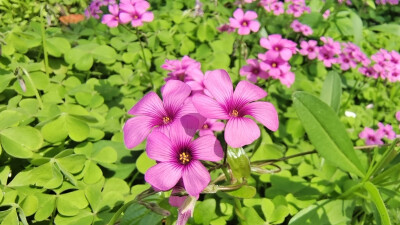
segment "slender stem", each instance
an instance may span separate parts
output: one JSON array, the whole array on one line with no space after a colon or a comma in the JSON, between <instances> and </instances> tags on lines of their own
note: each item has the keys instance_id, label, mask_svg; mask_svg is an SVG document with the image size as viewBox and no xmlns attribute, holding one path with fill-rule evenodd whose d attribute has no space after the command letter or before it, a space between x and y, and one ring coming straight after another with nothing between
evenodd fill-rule
<instances>
[{"instance_id":1,"label":"slender stem","mask_svg":"<svg viewBox=\"0 0 400 225\"><path fill-rule=\"evenodd\" d=\"M238 71L238 83L241 79L240 76L240 72L242 61L241 63L242 56L241 58L242 50L243 37L244 37L242 34L240 40L239 38L238 54L238 61L239 59L238 64L239 62L238 66L239 64Z\"/></svg>"},{"instance_id":2,"label":"slender stem","mask_svg":"<svg viewBox=\"0 0 400 225\"><path fill-rule=\"evenodd\" d=\"M239 220L244 221L246 220L244 215L243 214L241 201L237 198L234 198L235 206L235 210L236 214L239 218Z\"/></svg>"},{"instance_id":3,"label":"slender stem","mask_svg":"<svg viewBox=\"0 0 400 225\"><path fill-rule=\"evenodd\" d=\"M147 76L151 84L152 90L154 87L154 85L150 75L150 70L148 65L147 64L146 55L145 57L144 47L140 37L139 30L140 29L136 28L136 34L140 44L142 55L144 62L147 72Z\"/></svg>"},{"instance_id":4,"label":"slender stem","mask_svg":"<svg viewBox=\"0 0 400 225\"><path fill-rule=\"evenodd\" d=\"M42 110L43 108L43 103L40 96L38 91L34 83L29 74L26 70L25 68L21 68L23 72L26 76L30 83L32 87L36 97L38 101L39 106Z\"/></svg>"},{"instance_id":5,"label":"slender stem","mask_svg":"<svg viewBox=\"0 0 400 225\"><path fill-rule=\"evenodd\" d=\"M230 182L231 184L231 178L229 173L226 167L221 167L222 170L229 184Z\"/></svg>"},{"instance_id":6,"label":"slender stem","mask_svg":"<svg viewBox=\"0 0 400 225\"><path fill-rule=\"evenodd\" d=\"M42 38L42 44L44 56L45 65L45 72L47 77L49 77L49 72L48 70L49 66L48 57L46 41L45 31L44 18L42 16L42 10L44 10L44 7L42 7L40 13L41 32Z\"/></svg>"},{"instance_id":7,"label":"slender stem","mask_svg":"<svg viewBox=\"0 0 400 225\"><path fill-rule=\"evenodd\" d=\"M117 221L121 214L123 212L132 204L138 201L135 199L127 203L122 206L113 216L109 222L108 225L114 225L116 221Z\"/></svg>"},{"instance_id":8,"label":"slender stem","mask_svg":"<svg viewBox=\"0 0 400 225\"><path fill-rule=\"evenodd\" d=\"M132 177L132 178L129 182L128 184L130 188L132 184L136 178L139 174L139 172L137 169L136 172Z\"/></svg>"},{"instance_id":9,"label":"slender stem","mask_svg":"<svg viewBox=\"0 0 400 225\"><path fill-rule=\"evenodd\" d=\"M306 155L311 154L317 153L317 151L315 150L311 151L309 151L297 154L284 157L277 159L264 160L260 161L255 161L250 164L254 165L261 166L267 165L275 163L273 162L285 161L289 159L297 157Z\"/></svg>"}]
</instances>

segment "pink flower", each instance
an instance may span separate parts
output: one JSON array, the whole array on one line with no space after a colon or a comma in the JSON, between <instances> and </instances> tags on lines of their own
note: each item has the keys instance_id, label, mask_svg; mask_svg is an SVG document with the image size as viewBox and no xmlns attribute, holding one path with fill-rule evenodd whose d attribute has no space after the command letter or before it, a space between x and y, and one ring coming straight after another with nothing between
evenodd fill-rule
<instances>
[{"instance_id":1,"label":"pink flower","mask_svg":"<svg viewBox=\"0 0 400 225\"><path fill-rule=\"evenodd\" d=\"M268 57L276 58L276 57L280 56L283 60L288 61L292 56L292 54L296 53L296 48L297 44L294 42L287 39L283 39L281 35L279 34L272 34L274 35L269 35L268 38L264 38L264 37L260 39L260 45L265 48L269 50L267 53Z\"/></svg>"},{"instance_id":2,"label":"pink flower","mask_svg":"<svg viewBox=\"0 0 400 225\"><path fill-rule=\"evenodd\" d=\"M222 24L221 26L216 29L221 32L225 32L230 33L235 31L235 28L232 27L228 24Z\"/></svg>"},{"instance_id":3,"label":"pink flower","mask_svg":"<svg viewBox=\"0 0 400 225\"><path fill-rule=\"evenodd\" d=\"M121 11L119 16L121 23L126 23L131 22L132 27L138 27L143 25L143 22L149 22L153 21L154 17L153 13L151 12L147 12L147 9L151 6L148 2L143 0L139 1L133 0L129 1L127 0L120 3L120 9Z\"/></svg>"},{"instance_id":4,"label":"pink flower","mask_svg":"<svg viewBox=\"0 0 400 225\"><path fill-rule=\"evenodd\" d=\"M277 16L284 13L284 6L283 2L275 2L271 4L270 7L270 8L273 12L273 14Z\"/></svg>"},{"instance_id":5,"label":"pink flower","mask_svg":"<svg viewBox=\"0 0 400 225\"><path fill-rule=\"evenodd\" d=\"M316 58L318 54L318 50L317 41L313 40L309 40L308 42L306 41L301 41L300 45L301 49L300 50L300 54L306 56L311 60Z\"/></svg>"},{"instance_id":6,"label":"pink flower","mask_svg":"<svg viewBox=\"0 0 400 225\"><path fill-rule=\"evenodd\" d=\"M359 68L359 72L364 75L368 77L372 77L376 79L379 77L379 74L375 71L373 67L369 67L363 66Z\"/></svg>"},{"instance_id":7,"label":"pink flower","mask_svg":"<svg viewBox=\"0 0 400 225\"><path fill-rule=\"evenodd\" d=\"M119 23L119 8L117 4L113 4L115 5L109 5L108 7L110 14L107 14L103 15L102 19L102 23L107 25L109 27L117 27Z\"/></svg>"},{"instance_id":8,"label":"pink flower","mask_svg":"<svg viewBox=\"0 0 400 225\"><path fill-rule=\"evenodd\" d=\"M338 59L338 63L340 64L342 70L345 71L351 68L355 68L357 65L357 63L350 58L347 54L340 54Z\"/></svg>"},{"instance_id":9,"label":"pink flower","mask_svg":"<svg viewBox=\"0 0 400 225\"><path fill-rule=\"evenodd\" d=\"M267 53L265 54L259 54L258 57L262 60L260 63L260 68L268 73L268 76L270 76L276 79L282 74L280 73L284 73L290 70L290 66L288 62L284 60L280 57L269 57Z\"/></svg>"},{"instance_id":10,"label":"pink flower","mask_svg":"<svg viewBox=\"0 0 400 225\"><path fill-rule=\"evenodd\" d=\"M328 18L329 18L330 14L330 10L329 9L327 10L322 14L324 15L322 15L325 20Z\"/></svg>"},{"instance_id":11,"label":"pink flower","mask_svg":"<svg viewBox=\"0 0 400 225\"><path fill-rule=\"evenodd\" d=\"M394 139L396 136L395 132L393 130L392 126L389 124L384 125L383 123L379 122L378 125L379 128L378 128L377 132L382 134L381 135L384 137L386 137L390 140Z\"/></svg>"},{"instance_id":12,"label":"pink flower","mask_svg":"<svg viewBox=\"0 0 400 225\"><path fill-rule=\"evenodd\" d=\"M234 92L232 82L228 74L225 70L215 70L206 73L204 84L214 98L200 94L193 95L193 104L201 115L207 118L228 120L224 134L227 144L235 148L250 144L260 136L260 131L256 123L249 118L245 117L248 114L272 131L277 131L279 124L278 115L274 106L268 102L254 102L268 95L263 89L247 81L240 81L237 86Z\"/></svg>"},{"instance_id":13,"label":"pink flower","mask_svg":"<svg viewBox=\"0 0 400 225\"><path fill-rule=\"evenodd\" d=\"M301 31L304 36L309 36L313 34L313 31L311 27L307 25L303 24L301 28Z\"/></svg>"},{"instance_id":14,"label":"pink flower","mask_svg":"<svg viewBox=\"0 0 400 225\"><path fill-rule=\"evenodd\" d=\"M230 26L238 29L238 34L241 35L248 35L251 31L256 32L259 30L260 26L259 22L255 20L257 17L257 13L253 11L248 11L244 13L242 9L238 7L233 14L234 18L229 18L230 22Z\"/></svg>"},{"instance_id":15,"label":"pink flower","mask_svg":"<svg viewBox=\"0 0 400 225\"><path fill-rule=\"evenodd\" d=\"M199 126L199 122L195 117L189 116L184 116L176 123L172 125L168 136L162 132L154 131L150 134L147 141L146 152L149 157L159 163L147 170L145 174L145 180L158 190L166 191L174 187L182 179L184 188L190 196L198 196L210 182L210 175L208 171L199 160L216 161L220 161L223 157L223 150L218 140L212 135L208 135L200 137L195 140L192 140Z\"/></svg>"},{"instance_id":16,"label":"pink flower","mask_svg":"<svg viewBox=\"0 0 400 225\"><path fill-rule=\"evenodd\" d=\"M221 131L224 129L225 125L223 122L219 122L215 119L207 119L200 128L199 135L201 136L210 135L214 135L214 132L212 131Z\"/></svg>"},{"instance_id":17,"label":"pink flower","mask_svg":"<svg viewBox=\"0 0 400 225\"><path fill-rule=\"evenodd\" d=\"M381 139L383 138L383 134L380 132L376 132L372 129L368 127L365 127L363 131L359 134L359 136L361 139L365 139L367 145L382 145L383 143L383 141Z\"/></svg>"},{"instance_id":18,"label":"pink flower","mask_svg":"<svg viewBox=\"0 0 400 225\"><path fill-rule=\"evenodd\" d=\"M293 30L295 32L301 32L302 26L302 24L297 20L293 20L293 21L290 26Z\"/></svg>"},{"instance_id":19,"label":"pink flower","mask_svg":"<svg viewBox=\"0 0 400 225\"><path fill-rule=\"evenodd\" d=\"M245 76L247 76L247 79L252 82L254 83L257 82L257 77L263 78L266 79L268 78L268 74L260 68L260 64L259 64L258 60L254 59L248 59L247 61L248 65L244 65L240 70L240 75Z\"/></svg>"},{"instance_id":20,"label":"pink flower","mask_svg":"<svg viewBox=\"0 0 400 225\"><path fill-rule=\"evenodd\" d=\"M190 86L180 81L172 80L167 82L162 91L163 101L162 101L155 92L151 92L145 95L140 101L136 103L128 113L137 117L130 118L125 124L123 128L124 137L124 141L127 148L132 148L138 145L146 138L153 128L157 131L168 133L171 125L177 122L184 115L197 112L190 101L185 101L191 93Z\"/></svg>"}]
</instances>

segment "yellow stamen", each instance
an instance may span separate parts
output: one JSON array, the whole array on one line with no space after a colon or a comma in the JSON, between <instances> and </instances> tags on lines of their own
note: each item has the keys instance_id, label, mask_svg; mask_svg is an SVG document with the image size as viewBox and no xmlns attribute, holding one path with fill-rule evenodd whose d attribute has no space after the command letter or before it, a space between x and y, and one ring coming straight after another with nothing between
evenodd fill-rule
<instances>
[{"instance_id":1,"label":"yellow stamen","mask_svg":"<svg viewBox=\"0 0 400 225\"><path fill-rule=\"evenodd\" d=\"M246 22L242 22L242 26L247 26L249 24Z\"/></svg>"},{"instance_id":2,"label":"yellow stamen","mask_svg":"<svg viewBox=\"0 0 400 225\"><path fill-rule=\"evenodd\" d=\"M190 162L191 158L190 154L186 152L182 152L181 154L180 152L179 159L182 164L188 164L186 163Z\"/></svg>"},{"instance_id":3,"label":"yellow stamen","mask_svg":"<svg viewBox=\"0 0 400 225\"><path fill-rule=\"evenodd\" d=\"M239 114L237 110L235 108L233 111L232 109L231 116L236 117L238 117Z\"/></svg>"},{"instance_id":4,"label":"yellow stamen","mask_svg":"<svg viewBox=\"0 0 400 225\"><path fill-rule=\"evenodd\" d=\"M272 63L272 67L275 68L277 67L277 63Z\"/></svg>"},{"instance_id":5,"label":"yellow stamen","mask_svg":"<svg viewBox=\"0 0 400 225\"><path fill-rule=\"evenodd\" d=\"M163 117L163 122L164 124L168 124L170 122L170 118L166 116L167 117Z\"/></svg>"},{"instance_id":6,"label":"yellow stamen","mask_svg":"<svg viewBox=\"0 0 400 225\"><path fill-rule=\"evenodd\" d=\"M208 124L204 124L202 128L204 129L208 129L208 127L209 129Z\"/></svg>"}]
</instances>

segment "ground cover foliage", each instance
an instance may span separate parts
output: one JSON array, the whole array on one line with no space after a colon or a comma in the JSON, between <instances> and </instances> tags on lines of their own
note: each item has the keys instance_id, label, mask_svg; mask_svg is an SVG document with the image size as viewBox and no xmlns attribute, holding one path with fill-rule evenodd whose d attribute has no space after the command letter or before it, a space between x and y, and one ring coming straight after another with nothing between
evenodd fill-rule
<instances>
[{"instance_id":1,"label":"ground cover foliage","mask_svg":"<svg viewBox=\"0 0 400 225\"><path fill-rule=\"evenodd\" d=\"M61 17L84 12L91 3L80 0L58 1L2 0L0 7L0 225L25 224L147 224L174 224L184 210L192 213L187 224L288 224L292 225L315 224L400 224L400 213L398 140L400 115L394 116L400 109L400 41L400 8L395 1L340 1L305 0L307 9L299 15L289 10L290 5L300 1L285 1L283 14L273 10L272 5L276 1L203 1L159 0L149 1L155 19L133 28L130 23L111 28L101 22L102 18ZM225 69L235 86L242 80L249 79L269 94L261 100L271 102L279 117L279 128L274 132L259 123L260 137L241 148L227 147L223 132L214 132L224 151L224 159L216 162L201 161L210 172L211 181L198 198L184 204L178 209L170 205L169 197L187 196L185 189L173 194L169 191L154 191L145 180L145 173L157 163L146 154L146 141L127 149L123 129L127 119L135 118L127 112L148 93L154 90L159 96L169 72L161 67L168 60L181 60L185 55L201 63L201 72ZM273 34L280 34L281 38L291 40L297 47L286 60L274 62L263 69L270 73L280 62L283 66L277 75L251 76L243 72L253 58L266 64L271 55L265 54L267 47L260 40L271 40ZM260 28L246 35L239 35L238 30L228 26L237 8L256 11ZM313 57L301 43L313 39L325 52L340 42L338 52L330 58ZM312 30L299 30L292 24L295 19ZM101 6L105 15L109 13L107 6Z\"/></svg>"}]
</instances>

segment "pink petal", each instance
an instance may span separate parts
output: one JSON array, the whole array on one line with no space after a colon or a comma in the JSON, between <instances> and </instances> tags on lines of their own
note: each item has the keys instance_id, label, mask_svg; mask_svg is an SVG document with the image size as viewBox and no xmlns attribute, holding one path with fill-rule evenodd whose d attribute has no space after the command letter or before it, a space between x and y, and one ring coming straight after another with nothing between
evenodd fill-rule
<instances>
[{"instance_id":1,"label":"pink petal","mask_svg":"<svg viewBox=\"0 0 400 225\"><path fill-rule=\"evenodd\" d=\"M191 146L193 151L193 156L194 158L199 160L216 161L220 161L223 157L223 151L220 143L216 138L214 135L205 135L207 136L202 136L193 141Z\"/></svg>"},{"instance_id":2,"label":"pink petal","mask_svg":"<svg viewBox=\"0 0 400 225\"><path fill-rule=\"evenodd\" d=\"M203 116L207 118L218 119L228 119L229 117L228 113L222 108L220 104L213 99L205 95L201 94L197 94L192 97L193 104L199 113Z\"/></svg>"},{"instance_id":3,"label":"pink petal","mask_svg":"<svg viewBox=\"0 0 400 225\"><path fill-rule=\"evenodd\" d=\"M242 108L243 112L247 115L251 115L253 117L262 124L269 129L273 131L277 130L279 126L279 121L277 112L273 104L272 104L268 102L254 102L246 105Z\"/></svg>"},{"instance_id":4,"label":"pink petal","mask_svg":"<svg viewBox=\"0 0 400 225\"><path fill-rule=\"evenodd\" d=\"M271 49L271 45L270 41L266 38L265 39L264 37L260 39L260 45L263 47L267 49Z\"/></svg>"},{"instance_id":5,"label":"pink petal","mask_svg":"<svg viewBox=\"0 0 400 225\"><path fill-rule=\"evenodd\" d=\"M238 28L241 27L240 22L237 20L233 18L229 18L230 23L229 24L230 26L234 28Z\"/></svg>"},{"instance_id":6,"label":"pink petal","mask_svg":"<svg viewBox=\"0 0 400 225\"><path fill-rule=\"evenodd\" d=\"M228 100L230 100L233 94L233 89L232 82L230 78L228 73L224 70L220 69L221 70L215 70L206 72L204 83L204 84L208 90L219 103L225 105Z\"/></svg>"},{"instance_id":7,"label":"pink petal","mask_svg":"<svg viewBox=\"0 0 400 225\"><path fill-rule=\"evenodd\" d=\"M233 14L234 18L238 20L242 20L243 19L244 13L242 9L240 8L239 8L235 10Z\"/></svg>"},{"instance_id":8,"label":"pink petal","mask_svg":"<svg viewBox=\"0 0 400 225\"><path fill-rule=\"evenodd\" d=\"M170 129L169 136L173 146L174 147L178 145L180 146L184 145L189 144L200 125L199 126L200 122L196 117L188 115L189 116L184 116L180 119L171 124Z\"/></svg>"},{"instance_id":9,"label":"pink petal","mask_svg":"<svg viewBox=\"0 0 400 225\"><path fill-rule=\"evenodd\" d=\"M198 114L198 112L196 108L194 106L191 99L188 98L185 102L184 104L179 110L176 114L175 117L177 119L181 118L182 116L190 114L190 115L197 114Z\"/></svg>"},{"instance_id":10,"label":"pink petal","mask_svg":"<svg viewBox=\"0 0 400 225\"><path fill-rule=\"evenodd\" d=\"M135 4L134 6L136 10L139 14L143 14L150 6L150 4L146 1L140 1L136 3Z\"/></svg>"},{"instance_id":11,"label":"pink petal","mask_svg":"<svg viewBox=\"0 0 400 225\"><path fill-rule=\"evenodd\" d=\"M191 92L191 87L186 84L180 81L176 80L169 80L166 84L162 90L162 94L164 103L164 106L167 111L177 112L182 106L185 100L187 99Z\"/></svg>"},{"instance_id":12,"label":"pink petal","mask_svg":"<svg viewBox=\"0 0 400 225\"><path fill-rule=\"evenodd\" d=\"M113 27L117 27L119 23L118 22L117 20L111 20L113 21L109 21L107 24L107 26L113 28Z\"/></svg>"},{"instance_id":13,"label":"pink petal","mask_svg":"<svg viewBox=\"0 0 400 225\"><path fill-rule=\"evenodd\" d=\"M283 49L280 53L280 55L283 60L288 61L292 56L292 51L289 49Z\"/></svg>"},{"instance_id":14,"label":"pink petal","mask_svg":"<svg viewBox=\"0 0 400 225\"><path fill-rule=\"evenodd\" d=\"M102 21L100 21L104 24L106 24L113 20L115 17L114 15L109 14L105 14L104 16L103 14Z\"/></svg>"},{"instance_id":15,"label":"pink petal","mask_svg":"<svg viewBox=\"0 0 400 225\"><path fill-rule=\"evenodd\" d=\"M208 184L210 181L210 175L207 169L202 165L200 161L196 160L193 160L183 171L183 179L185 190L192 196L196 196L201 193Z\"/></svg>"},{"instance_id":16,"label":"pink petal","mask_svg":"<svg viewBox=\"0 0 400 225\"><path fill-rule=\"evenodd\" d=\"M250 32L250 28L248 27L239 27L238 32L239 35L248 35Z\"/></svg>"},{"instance_id":17,"label":"pink petal","mask_svg":"<svg viewBox=\"0 0 400 225\"><path fill-rule=\"evenodd\" d=\"M145 12L141 17L142 21L146 22L150 22L153 21L154 17L154 14L151 12Z\"/></svg>"},{"instance_id":18,"label":"pink petal","mask_svg":"<svg viewBox=\"0 0 400 225\"><path fill-rule=\"evenodd\" d=\"M146 152L149 158L150 158L157 161L164 162L172 161L177 160L174 158L176 155L172 147L172 144L168 137L163 133L155 131L153 131L148 137L146 145Z\"/></svg>"},{"instance_id":19,"label":"pink petal","mask_svg":"<svg viewBox=\"0 0 400 225\"><path fill-rule=\"evenodd\" d=\"M133 19L131 22L132 27L138 27L143 25L143 24L141 19Z\"/></svg>"},{"instance_id":20,"label":"pink petal","mask_svg":"<svg viewBox=\"0 0 400 225\"><path fill-rule=\"evenodd\" d=\"M225 125L223 122L216 122L212 124L211 129L214 131L222 131L224 129Z\"/></svg>"},{"instance_id":21,"label":"pink petal","mask_svg":"<svg viewBox=\"0 0 400 225\"><path fill-rule=\"evenodd\" d=\"M213 131L209 129L202 129L199 131L199 135L200 137L203 136L210 135L214 135Z\"/></svg>"},{"instance_id":22,"label":"pink petal","mask_svg":"<svg viewBox=\"0 0 400 225\"><path fill-rule=\"evenodd\" d=\"M251 31L256 32L258 31L260 27L260 23L257 21L251 21L249 25L249 26L251 30Z\"/></svg>"},{"instance_id":23,"label":"pink petal","mask_svg":"<svg viewBox=\"0 0 400 225\"><path fill-rule=\"evenodd\" d=\"M171 206L178 207L182 206L184 202L188 196L177 196L171 195L169 198L169 203ZM174 187L171 194L178 193L184 189L180 187Z\"/></svg>"},{"instance_id":24,"label":"pink petal","mask_svg":"<svg viewBox=\"0 0 400 225\"><path fill-rule=\"evenodd\" d=\"M149 117L145 116L138 116L128 120L125 124L123 128L124 140L124 142L127 148L133 148L140 144L148 135L153 127L156 125L154 118Z\"/></svg>"},{"instance_id":25,"label":"pink petal","mask_svg":"<svg viewBox=\"0 0 400 225\"><path fill-rule=\"evenodd\" d=\"M132 19L131 15L128 13L121 12L119 15L119 20L120 18L121 23L125 24L131 21Z\"/></svg>"},{"instance_id":26,"label":"pink petal","mask_svg":"<svg viewBox=\"0 0 400 225\"><path fill-rule=\"evenodd\" d=\"M174 187L182 176L183 172L183 167L178 164L176 164L169 162L161 162L150 168L149 168L145 174L145 178L146 182L147 182L156 188L162 191L165 191L170 189Z\"/></svg>"},{"instance_id":27,"label":"pink petal","mask_svg":"<svg viewBox=\"0 0 400 225\"><path fill-rule=\"evenodd\" d=\"M244 18L246 20L253 20L257 18L257 13L253 11L247 11L246 13L245 11Z\"/></svg>"},{"instance_id":28,"label":"pink petal","mask_svg":"<svg viewBox=\"0 0 400 225\"><path fill-rule=\"evenodd\" d=\"M263 89L247 81L240 81L237 86L234 92L233 99L237 102L241 104L244 104L264 98L267 94Z\"/></svg>"},{"instance_id":29,"label":"pink petal","mask_svg":"<svg viewBox=\"0 0 400 225\"><path fill-rule=\"evenodd\" d=\"M166 114L163 104L161 100L158 95L154 92L150 92L144 96L140 101L136 103L128 113L132 115L140 115L154 117L161 117Z\"/></svg>"},{"instance_id":30,"label":"pink petal","mask_svg":"<svg viewBox=\"0 0 400 225\"><path fill-rule=\"evenodd\" d=\"M112 5L109 5L108 8L110 13L114 15L118 15L119 11L119 6L116 4Z\"/></svg>"},{"instance_id":31,"label":"pink petal","mask_svg":"<svg viewBox=\"0 0 400 225\"><path fill-rule=\"evenodd\" d=\"M254 121L249 118L242 117L240 118L231 118L227 123L225 130L225 139L228 145L234 148L237 148L250 144L257 139L260 135L260 131L257 125Z\"/></svg>"}]
</instances>

